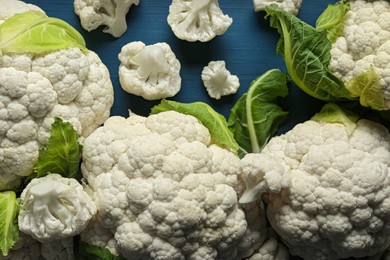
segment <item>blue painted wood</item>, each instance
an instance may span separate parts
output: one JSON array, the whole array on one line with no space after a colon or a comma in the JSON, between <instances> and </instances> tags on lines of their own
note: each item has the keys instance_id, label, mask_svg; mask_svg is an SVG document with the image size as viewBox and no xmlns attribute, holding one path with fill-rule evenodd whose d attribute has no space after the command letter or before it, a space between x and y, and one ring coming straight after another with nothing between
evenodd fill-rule
<instances>
[{"instance_id":1,"label":"blue painted wood","mask_svg":"<svg viewBox=\"0 0 390 260\"><path fill-rule=\"evenodd\" d=\"M159 101L148 101L141 98L127 93L121 89L118 78L119 61L117 57L122 46L132 41L142 41L147 44L152 44L158 42L168 42L181 64L182 89L173 99L178 101L185 102L203 101L209 103L213 108L227 117L232 106L242 94L246 92L252 80L269 69L278 68L285 72L285 66L282 58L276 54L275 48L278 37L276 30L270 28L264 12L254 12L252 0L219 0L220 6L224 13L233 18L233 23L224 35L218 36L208 43L188 42L178 39L172 32L166 20L171 0L140 0L140 4L131 8L127 16L128 29L124 35L117 39L108 34L103 33L100 29L92 32L87 32L82 29L78 18L74 13L72 0L25 0L41 7L48 15L63 19L80 31L85 38L89 49L97 52L110 71L115 90L115 101L112 110L113 115L127 116L129 109L140 115L147 115L151 107L159 103ZM210 99L207 94L200 77L202 69L210 60L226 60L227 68L240 79L241 87L235 95L227 96L219 100ZM296 124L306 120L321 108L323 103L308 96L295 86L291 84L290 95L281 102L282 106L290 112L290 116L281 128L280 132L282 133L290 129ZM310 24L314 25L316 19L328 4L336 2L335 0L304 0L298 16Z\"/></svg>"}]
</instances>

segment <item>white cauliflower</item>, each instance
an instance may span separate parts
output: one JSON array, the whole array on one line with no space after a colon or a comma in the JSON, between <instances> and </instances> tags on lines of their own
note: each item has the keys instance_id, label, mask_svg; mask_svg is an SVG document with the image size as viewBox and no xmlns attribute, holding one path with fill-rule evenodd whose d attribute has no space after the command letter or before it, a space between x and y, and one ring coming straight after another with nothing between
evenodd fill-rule
<instances>
[{"instance_id":1,"label":"white cauliflower","mask_svg":"<svg viewBox=\"0 0 390 260\"><path fill-rule=\"evenodd\" d=\"M239 78L235 75L231 75L230 71L227 70L225 61L221 60L216 61L211 61L208 65L203 68L201 75L202 80L207 91L210 97L217 99L219 99L223 96L235 94L240 86Z\"/></svg>"},{"instance_id":2,"label":"white cauliflower","mask_svg":"<svg viewBox=\"0 0 390 260\"><path fill-rule=\"evenodd\" d=\"M84 242L108 248L111 252L127 259L238 259L251 255L264 239L265 229L264 211L256 204L244 208L238 205L238 196L243 190L243 184L239 177L240 167L240 159L233 153L216 145L211 143L210 132L195 117L172 111L167 111L145 117L132 115L128 118L113 116L85 140L83 148L83 162L81 166L84 177L92 191L98 210L96 218L81 235Z\"/></svg>"},{"instance_id":3,"label":"white cauliflower","mask_svg":"<svg viewBox=\"0 0 390 260\"><path fill-rule=\"evenodd\" d=\"M44 11L39 7L33 4L26 3L22 1L16 0L0 0L0 7L1 5L0 12L0 24L15 14L22 13L28 11L38 11L44 13Z\"/></svg>"},{"instance_id":4,"label":"white cauliflower","mask_svg":"<svg viewBox=\"0 0 390 260\"><path fill-rule=\"evenodd\" d=\"M51 125L55 117L59 117L71 123L82 137L88 136L95 129L103 123L110 115L110 109L113 103L113 89L108 70L96 53L79 48L68 48L49 51L42 50L32 44L19 49L17 43L10 46L0 44L0 95L0 162L0 190L15 188L19 186L21 177L30 175L37 160L39 149L45 146L50 136ZM38 16L39 19L48 19L47 24L51 22L50 18L30 12L20 14L21 19ZM44 34L45 29L42 33L42 42L49 41L55 46L53 39ZM50 30L54 34L56 26L63 26L57 19L55 26L51 25ZM58 29L61 33L70 29L66 27ZM56 40L62 46L63 42L60 37ZM45 28L45 23L41 22L38 26ZM35 32L39 33L39 28L35 28ZM24 37L22 33L15 37ZM7 40L8 35L3 34Z\"/></svg>"},{"instance_id":5,"label":"white cauliflower","mask_svg":"<svg viewBox=\"0 0 390 260\"><path fill-rule=\"evenodd\" d=\"M84 190L82 185L72 178L65 178L57 174L49 174L44 177L32 179L30 183L26 186L20 196L21 202L20 211L18 217L18 223L20 231L30 235L35 239L43 243L75 236L81 232L88 224L91 219L96 212L96 205Z\"/></svg>"},{"instance_id":6,"label":"white cauliflower","mask_svg":"<svg viewBox=\"0 0 390 260\"><path fill-rule=\"evenodd\" d=\"M266 6L273 4L279 5L278 6L278 7L287 12L297 15L299 11L302 4L302 0L253 0L254 7L255 11L264 11Z\"/></svg>"},{"instance_id":7,"label":"white cauliflower","mask_svg":"<svg viewBox=\"0 0 390 260\"><path fill-rule=\"evenodd\" d=\"M79 16L82 27L87 31L91 31L96 29L100 26L105 25L106 27L102 32L108 33L115 37L119 37L123 35L127 29L126 15L132 5L138 5L140 0L74 0L74 9L75 13Z\"/></svg>"},{"instance_id":8,"label":"white cauliflower","mask_svg":"<svg viewBox=\"0 0 390 260\"><path fill-rule=\"evenodd\" d=\"M358 120L344 112L334 105L328 103L319 114L315 115L312 119L298 125L283 135L272 138L260 153L273 158L282 164L291 181L288 186L279 190L268 190L265 197L268 203L267 210L267 216L272 226L285 242L292 254L301 256L305 259L338 259L352 257L365 257L372 256L385 250L390 244L388 231L390 227L390 163L390 134L384 126L365 119Z\"/></svg>"},{"instance_id":9,"label":"white cauliflower","mask_svg":"<svg viewBox=\"0 0 390 260\"><path fill-rule=\"evenodd\" d=\"M354 0L349 2L350 8L347 14L344 26L341 33L332 46L331 53L330 69L345 82L349 82L356 77L370 70L374 70L379 77L379 91L383 91L382 97L384 100L384 105L388 110L390 107L390 15L390 5L389 1L383 0L369 1L371 0ZM351 83L350 91L355 92L357 96L361 90L355 90L356 84Z\"/></svg>"},{"instance_id":10,"label":"white cauliflower","mask_svg":"<svg viewBox=\"0 0 390 260\"><path fill-rule=\"evenodd\" d=\"M146 45L142 42L137 41L135 42L131 42L122 47L118 57L121 62L119 69L119 78L121 86L126 92L137 95L149 100L161 99L174 96L181 90L181 83L180 70L181 66L178 60L168 44L163 42L150 45Z\"/></svg>"},{"instance_id":11,"label":"white cauliflower","mask_svg":"<svg viewBox=\"0 0 390 260\"><path fill-rule=\"evenodd\" d=\"M224 15L219 5L218 0L173 0L169 8L169 13L167 20L173 32L178 38L191 42L197 41L206 42L211 40L218 35L224 34L233 22L232 18L227 15Z\"/></svg>"}]
</instances>

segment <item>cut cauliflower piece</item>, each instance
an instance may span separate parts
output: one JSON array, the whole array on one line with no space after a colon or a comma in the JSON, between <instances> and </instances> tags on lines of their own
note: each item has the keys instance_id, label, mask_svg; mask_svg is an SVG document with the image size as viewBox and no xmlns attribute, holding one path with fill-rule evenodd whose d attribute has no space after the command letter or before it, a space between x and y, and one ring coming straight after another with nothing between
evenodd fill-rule
<instances>
[{"instance_id":1,"label":"cut cauliflower piece","mask_svg":"<svg viewBox=\"0 0 390 260\"><path fill-rule=\"evenodd\" d=\"M49 174L44 177L32 179L30 183L26 186L21 195L21 205L18 220L19 230L30 235L35 239L41 242L45 242L63 239L74 236L80 233L87 225L96 212L96 208L95 204L89 196L83 189L82 185L72 178L65 178L57 174Z\"/></svg>"},{"instance_id":2,"label":"cut cauliflower piece","mask_svg":"<svg viewBox=\"0 0 390 260\"><path fill-rule=\"evenodd\" d=\"M206 42L211 40L218 35L224 34L233 22L233 19L227 15L224 15L219 5L218 0L173 0L169 8L169 13L167 20L173 32L178 38L191 42L197 41Z\"/></svg>"},{"instance_id":3,"label":"cut cauliflower piece","mask_svg":"<svg viewBox=\"0 0 390 260\"><path fill-rule=\"evenodd\" d=\"M279 162L290 176L291 181L289 186L278 191L268 190L266 198L268 203L267 210L267 215L271 225L288 247L292 254L301 256L305 259L342 259L352 257L360 258L371 256L386 250L390 244L388 233L390 226L390 206L390 135L388 130L383 126L372 121L356 118L344 112L332 104L328 104L316 115L312 119L298 125L283 135L272 138L260 154L272 157Z\"/></svg>"},{"instance_id":4,"label":"cut cauliflower piece","mask_svg":"<svg viewBox=\"0 0 390 260\"><path fill-rule=\"evenodd\" d=\"M113 101L113 87L107 67L103 64L97 54L86 49L84 40L78 32L63 21L49 17L42 13L29 11L15 15L8 19L24 19L26 27L34 23L35 19L40 19L40 23L35 23L34 32L40 34L39 42L30 41L21 48L20 42L27 41L25 33L9 35L16 30L23 30L24 26L13 27L15 23L2 23L0 29L3 36L0 40L8 39L12 42L16 40L18 44L10 44L4 43L0 49L1 56L0 61L0 162L0 190L15 189L20 185L21 178L31 174L38 157L38 151L46 145L50 135L51 126L56 116L71 123L80 135L84 137L88 135L108 118ZM68 36L64 38L55 38L51 36L57 33ZM42 43L48 43L48 50L42 49ZM3 12L3 6L0 6L0 12Z\"/></svg>"},{"instance_id":5,"label":"cut cauliflower piece","mask_svg":"<svg viewBox=\"0 0 390 260\"><path fill-rule=\"evenodd\" d=\"M102 32L108 33L117 38L121 36L126 32L127 28L126 14L128 13L132 5L138 5L140 0L74 0L74 9L75 13L79 16L82 27L87 31L91 31L96 29L100 26L105 25L106 27Z\"/></svg>"},{"instance_id":6,"label":"cut cauliflower piece","mask_svg":"<svg viewBox=\"0 0 390 260\"><path fill-rule=\"evenodd\" d=\"M155 100L174 96L181 90L181 81L180 72L181 64L167 43L156 43L152 45L145 45L143 42L137 41L135 42L131 42L122 47L118 57L121 62L119 69L119 77L121 86L126 92L140 96L148 100Z\"/></svg>"},{"instance_id":7,"label":"cut cauliflower piece","mask_svg":"<svg viewBox=\"0 0 390 260\"><path fill-rule=\"evenodd\" d=\"M83 151L82 173L92 192L98 208L97 217L81 235L83 241L99 246L103 246L127 259L239 259L249 256L264 239L265 229L264 210L257 204L247 208L238 205L238 195L243 192L243 183L239 175L241 162L238 156L228 150L212 144L209 131L195 117L172 111L167 111L145 117L132 115L128 118L114 116L109 118L102 127L85 139Z\"/></svg>"},{"instance_id":8,"label":"cut cauliflower piece","mask_svg":"<svg viewBox=\"0 0 390 260\"><path fill-rule=\"evenodd\" d=\"M227 70L225 61L221 60L216 61L211 61L208 65L203 68L201 75L202 80L207 91L210 97L217 99L219 99L223 96L235 94L240 86L239 78L235 75L231 75L230 71Z\"/></svg>"},{"instance_id":9,"label":"cut cauliflower piece","mask_svg":"<svg viewBox=\"0 0 390 260\"><path fill-rule=\"evenodd\" d=\"M297 15L299 11L302 4L302 0L253 0L254 7L255 11L264 11L266 6L273 4L279 5L278 6L278 7L287 12Z\"/></svg>"}]
</instances>

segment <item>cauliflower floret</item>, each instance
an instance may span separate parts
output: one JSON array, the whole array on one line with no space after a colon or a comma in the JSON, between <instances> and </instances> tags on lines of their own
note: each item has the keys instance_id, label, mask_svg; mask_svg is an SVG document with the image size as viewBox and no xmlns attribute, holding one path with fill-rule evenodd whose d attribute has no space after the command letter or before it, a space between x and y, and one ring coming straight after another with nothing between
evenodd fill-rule
<instances>
[{"instance_id":1,"label":"cauliflower floret","mask_svg":"<svg viewBox=\"0 0 390 260\"><path fill-rule=\"evenodd\" d=\"M96 211L96 205L83 189L83 186L74 179L70 178L65 178L57 174L48 174L47 176L33 179L26 187L21 194L21 205L18 220L19 229L23 232L30 235L41 242L46 242L74 236L80 233L87 225Z\"/></svg>"},{"instance_id":2,"label":"cauliflower floret","mask_svg":"<svg viewBox=\"0 0 390 260\"><path fill-rule=\"evenodd\" d=\"M287 12L297 15L299 11L302 4L302 0L253 0L254 7L255 11L264 11L266 6L273 4L279 5L278 6L278 7Z\"/></svg>"},{"instance_id":3,"label":"cauliflower floret","mask_svg":"<svg viewBox=\"0 0 390 260\"><path fill-rule=\"evenodd\" d=\"M262 244L265 222L263 210L256 205L246 208L238 206L238 197L243 191L243 183L239 175L241 161L235 154L211 143L209 131L195 117L172 111L168 111L146 117L132 115L127 119L120 117L111 117L99 128L85 140L83 148L83 162L81 166L83 175L90 187L98 207L97 219L91 223L86 232L81 234L83 240L95 245L104 246L128 259L239 259L250 255L258 244ZM101 240L97 234L105 234Z\"/></svg>"},{"instance_id":4,"label":"cauliflower floret","mask_svg":"<svg viewBox=\"0 0 390 260\"><path fill-rule=\"evenodd\" d=\"M93 52L84 55L79 49L73 48L35 57L31 55L4 54L0 62L0 159L3 163L0 166L1 183L0 188L9 184L11 188L18 186L17 176L27 176L31 174L33 167L37 160L39 149L46 144L50 136L51 125L55 117L59 117L71 123L84 138L105 121L109 116L111 107L113 103L113 89L108 70L97 55Z\"/></svg>"},{"instance_id":5,"label":"cauliflower floret","mask_svg":"<svg viewBox=\"0 0 390 260\"><path fill-rule=\"evenodd\" d=\"M231 75L230 71L227 70L225 61L220 60L218 61L211 61L208 65L203 68L201 75L202 80L207 91L210 97L217 99L219 99L223 96L235 94L240 86L239 79L236 75Z\"/></svg>"},{"instance_id":6,"label":"cauliflower floret","mask_svg":"<svg viewBox=\"0 0 390 260\"><path fill-rule=\"evenodd\" d=\"M140 0L74 0L74 10L76 14L80 17L80 21L82 26L85 30L90 31L97 29L99 26L106 25L106 28L102 31L110 34L115 37L119 37L123 35L127 29L126 15L132 5L138 5Z\"/></svg>"},{"instance_id":7,"label":"cauliflower floret","mask_svg":"<svg viewBox=\"0 0 390 260\"><path fill-rule=\"evenodd\" d=\"M272 138L260 154L272 157L282 164L291 181L287 188L283 188L279 191L269 190L266 197L268 203L267 212L268 219L274 229L287 244L292 254L308 259L334 259L371 256L386 249L390 244L388 233L390 226L389 220L390 216L390 136L388 130L383 126L368 120L362 119L352 124L330 123L316 119L299 124L286 134Z\"/></svg>"},{"instance_id":8,"label":"cauliflower floret","mask_svg":"<svg viewBox=\"0 0 390 260\"><path fill-rule=\"evenodd\" d=\"M382 94L376 94L384 98L384 106L390 108L390 78L389 76L390 66L390 4L387 0L369 1L354 0L356 1L349 1L350 7L341 35L336 40L331 49L331 58L329 66L333 73L347 83L363 73L373 69L378 75Z\"/></svg>"},{"instance_id":9,"label":"cauliflower floret","mask_svg":"<svg viewBox=\"0 0 390 260\"><path fill-rule=\"evenodd\" d=\"M176 36L181 39L191 42L197 41L206 42L211 40L218 35L223 35L234 21L228 15L224 15L219 6L218 0L173 0L169 8L169 14L167 18L168 23Z\"/></svg>"},{"instance_id":10,"label":"cauliflower floret","mask_svg":"<svg viewBox=\"0 0 390 260\"><path fill-rule=\"evenodd\" d=\"M158 43L146 46L144 43L138 41L129 43L122 47L118 57L121 62L119 69L119 77L122 88L129 93L141 96L146 99L153 100L175 96L180 91L181 83L180 70L181 66L175 55L167 43Z\"/></svg>"},{"instance_id":11,"label":"cauliflower floret","mask_svg":"<svg viewBox=\"0 0 390 260\"><path fill-rule=\"evenodd\" d=\"M44 13L45 13L42 9L35 5L23 2L24 1L14 0L0 0L0 7L1 5L0 12L0 24L12 16L16 14L21 13L28 11L38 11Z\"/></svg>"}]
</instances>

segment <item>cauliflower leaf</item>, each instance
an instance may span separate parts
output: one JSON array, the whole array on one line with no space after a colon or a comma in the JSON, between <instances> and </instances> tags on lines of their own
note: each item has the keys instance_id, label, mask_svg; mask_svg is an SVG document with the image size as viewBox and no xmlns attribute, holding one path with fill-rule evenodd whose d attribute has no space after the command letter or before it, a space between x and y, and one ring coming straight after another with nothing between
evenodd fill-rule
<instances>
[{"instance_id":1,"label":"cauliflower leaf","mask_svg":"<svg viewBox=\"0 0 390 260\"><path fill-rule=\"evenodd\" d=\"M255 79L251 84L248 91L238 100L231 110L228 122L229 129L233 132L236 140L240 148L238 152L241 158L248 153L258 153L267 142L271 136L275 134L279 126L286 117L288 113L284 111L281 107L276 104L277 97L284 97L288 95L287 82L287 75L276 69L272 69Z\"/></svg>"},{"instance_id":2,"label":"cauliflower leaf","mask_svg":"<svg viewBox=\"0 0 390 260\"><path fill-rule=\"evenodd\" d=\"M52 126L51 135L47 146L41 149L39 153L38 161L34 168L35 173L39 177L45 176L49 173L57 173L63 176L63 177L74 178L81 176L79 167L81 158L82 146L78 143L79 135L70 123L64 121L60 118L56 118Z\"/></svg>"},{"instance_id":3,"label":"cauliflower leaf","mask_svg":"<svg viewBox=\"0 0 390 260\"><path fill-rule=\"evenodd\" d=\"M19 199L16 198L16 193L12 191L0 192L0 249L3 256L7 256L10 249L15 243L19 238L19 233L17 221L17 217L19 210Z\"/></svg>"},{"instance_id":4,"label":"cauliflower leaf","mask_svg":"<svg viewBox=\"0 0 390 260\"><path fill-rule=\"evenodd\" d=\"M87 52L86 44L84 39L79 32L66 22L58 18L48 17L43 13L38 11L29 11L23 13L17 14L8 19L0 25L0 58L2 53L2 52L15 53L29 53L38 54L47 53L59 50L75 47Z\"/></svg>"},{"instance_id":5,"label":"cauliflower leaf","mask_svg":"<svg viewBox=\"0 0 390 260\"><path fill-rule=\"evenodd\" d=\"M237 152L239 147L235 139L233 134L228 127L226 119L220 114L214 110L207 104L202 102L198 102L190 103L186 104L178 102L166 100L162 100L160 104L152 108L151 114L155 114L160 112L172 110L185 114L194 116L210 131L212 142L222 147L229 149L234 152Z\"/></svg>"}]
</instances>

